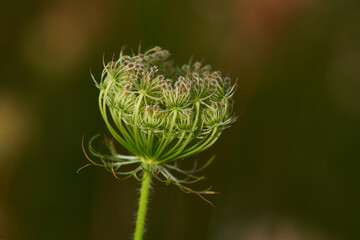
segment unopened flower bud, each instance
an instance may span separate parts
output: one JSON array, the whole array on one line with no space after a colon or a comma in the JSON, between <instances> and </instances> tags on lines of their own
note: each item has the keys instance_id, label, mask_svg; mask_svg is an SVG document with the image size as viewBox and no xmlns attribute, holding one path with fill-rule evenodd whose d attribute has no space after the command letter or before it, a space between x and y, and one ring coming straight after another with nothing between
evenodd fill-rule
<instances>
[{"instance_id":1,"label":"unopened flower bud","mask_svg":"<svg viewBox=\"0 0 360 240\"><path fill-rule=\"evenodd\" d=\"M231 79L229 77L225 77L224 79L224 83L227 84L231 84Z\"/></svg>"},{"instance_id":2,"label":"unopened flower bud","mask_svg":"<svg viewBox=\"0 0 360 240\"><path fill-rule=\"evenodd\" d=\"M213 72L212 75L213 76L217 78L218 76L219 78L219 73L217 72Z\"/></svg>"},{"instance_id":3,"label":"unopened flower bud","mask_svg":"<svg viewBox=\"0 0 360 240\"><path fill-rule=\"evenodd\" d=\"M197 61L197 62L194 63L194 65L195 69L199 69L201 67L201 63Z\"/></svg>"},{"instance_id":4,"label":"unopened flower bud","mask_svg":"<svg viewBox=\"0 0 360 240\"><path fill-rule=\"evenodd\" d=\"M158 71L157 67L155 66L151 68L150 71L150 72L155 73Z\"/></svg>"},{"instance_id":5,"label":"unopened flower bud","mask_svg":"<svg viewBox=\"0 0 360 240\"><path fill-rule=\"evenodd\" d=\"M188 65L184 65L183 64L182 69L187 72L191 70L190 69Z\"/></svg>"},{"instance_id":6,"label":"unopened flower bud","mask_svg":"<svg viewBox=\"0 0 360 240\"><path fill-rule=\"evenodd\" d=\"M212 108L216 110L218 108L218 104L215 102L212 103Z\"/></svg>"}]
</instances>

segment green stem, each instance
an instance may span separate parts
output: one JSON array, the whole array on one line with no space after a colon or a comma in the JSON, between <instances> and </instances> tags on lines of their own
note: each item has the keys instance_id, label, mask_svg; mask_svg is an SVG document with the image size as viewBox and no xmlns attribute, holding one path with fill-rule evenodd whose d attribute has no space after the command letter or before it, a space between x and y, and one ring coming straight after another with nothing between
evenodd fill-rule
<instances>
[{"instance_id":1,"label":"green stem","mask_svg":"<svg viewBox=\"0 0 360 240\"><path fill-rule=\"evenodd\" d=\"M136 225L134 237L134 240L142 240L145 228L145 222L146 218L148 201L151 183L152 173L151 175L150 169L150 165L145 165L144 163L144 171L142 184L140 194L139 205L137 215Z\"/></svg>"}]
</instances>

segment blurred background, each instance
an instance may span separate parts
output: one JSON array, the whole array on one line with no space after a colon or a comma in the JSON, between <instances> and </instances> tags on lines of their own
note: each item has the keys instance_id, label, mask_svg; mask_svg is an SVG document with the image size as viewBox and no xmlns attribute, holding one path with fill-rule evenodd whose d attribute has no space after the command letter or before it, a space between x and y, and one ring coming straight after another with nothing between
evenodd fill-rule
<instances>
[{"instance_id":1,"label":"blurred background","mask_svg":"<svg viewBox=\"0 0 360 240\"><path fill-rule=\"evenodd\" d=\"M178 188L155 182L149 214L147 239L270 240L327 240L360 239L360 49L360 2L356 0L349 1L321 0L222 0L144 1L87 0L17 1L2 0L0 7L0 239L9 240L106 239L130 239L134 226L139 184L135 179L120 182L102 168L89 167L76 174L78 168L88 163L81 150L81 137L88 139L96 133L108 133L100 116L97 104L98 92L90 78L90 67L96 78L101 75L103 53L107 61L126 44L128 53L142 41L143 48L158 45L168 49L178 64L186 63L191 55L238 80L239 87L235 97L238 120L211 149L197 157L205 162L214 152L218 157L206 171L207 180L191 187L199 189L210 185L222 194L208 197L215 204L213 208L196 196L183 193Z\"/></svg>"}]
</instances>

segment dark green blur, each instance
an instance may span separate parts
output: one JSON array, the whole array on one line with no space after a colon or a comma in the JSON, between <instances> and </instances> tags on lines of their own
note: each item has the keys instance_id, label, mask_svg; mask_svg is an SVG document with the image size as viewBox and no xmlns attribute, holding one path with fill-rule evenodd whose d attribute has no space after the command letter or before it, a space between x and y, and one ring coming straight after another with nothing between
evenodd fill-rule
<instances>
[{"instance_id":1,"label":"dark green blur","mask_svg":"<svg viewBox=\"0 0 360 240\"><path fill-rule=\"evenodd\" d=\"M201 239L216 240L298 240L360 239L360 6L359 1L312 1L308 0L274 1L259 0L191 1L129 1L101 0L13 1L4 0L0 5L0 239L14 240L105 240L130 239L134 228L139 185L135 178L120 182L102 168L89 167L76 174L77 169L88 163L81 149L82 135L87 139L98 133L108 133L100 115L97 104L98 92L90 78L90 70L97 77L101 74L103 53L107 61L118 54L123 45L127 45L127 51L136 50L141 41L143 48L158 45L169 50L178 65L187 62L190 56L207 63L238 81L238 88L235 98L235 109L239 119L220 139L213 147L197 157L184 160L190 162L195 159L206 161L213 153L217 156L213 164L204 171L208 179L191 187L199 190L211 186L222 194L207 197L215 204L214 208L195 195L185 194L176 187L154 182L149 211L146 239L167 240Z\"/></svg>"}]
</instances>

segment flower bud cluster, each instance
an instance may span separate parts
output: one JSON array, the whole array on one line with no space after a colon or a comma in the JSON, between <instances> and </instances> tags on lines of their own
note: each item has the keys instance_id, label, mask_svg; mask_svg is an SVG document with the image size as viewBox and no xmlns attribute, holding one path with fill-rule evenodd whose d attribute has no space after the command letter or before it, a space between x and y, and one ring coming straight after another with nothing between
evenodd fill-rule
<instances>
[{"instance_id":1,"label":"flower bud cluster","mask_svg":"<svg viewBox=\"0 0 360 240\"><path fill-rule=\"evenodd\" d=\"M233 97L236 85L231 83L230 77L223 77L219 71L214 71L209 64L204 66L199 62L184 65L180 68L173 65L169 60L170 52L159 47L154 47L142 53L130 56L121 54L119 59L104 65L101 82L96 84L100 89L99 104L101 113L111 132L118 141L134 154L149 159L155 159L159 162L164 162L181 158L200 152L211 146L217 139L223 130L231 125L236 119L233 114ZM110 112L113 124L112 124L108 115Z\"/></svg>"}]
</instances>

